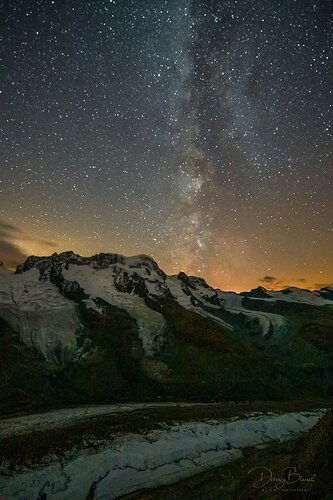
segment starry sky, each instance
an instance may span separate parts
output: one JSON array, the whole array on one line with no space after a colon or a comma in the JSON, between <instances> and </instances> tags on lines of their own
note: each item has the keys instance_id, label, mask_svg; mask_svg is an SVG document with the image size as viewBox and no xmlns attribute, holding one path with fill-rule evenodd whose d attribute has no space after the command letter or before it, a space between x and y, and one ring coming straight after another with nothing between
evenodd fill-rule
<instances>
[{"instance_id":1,"label":"starry sky","mask_svg":"<svg viewBox=\"0 0 333 500\"><path fill-rule=\"evenodd\" d=\"M69 250L88 256L100 252L151 255L168 274L184 272L202 276L212 285L227 290L241 291L260 285L276 289L289 285L313 288L333 283L333 177L330 118L333 106L329 73L332 41L330 1L320 0L64 0L0 0L0 256L11 269L29 254L42 255Z\"/></svg>"}]
</instances>

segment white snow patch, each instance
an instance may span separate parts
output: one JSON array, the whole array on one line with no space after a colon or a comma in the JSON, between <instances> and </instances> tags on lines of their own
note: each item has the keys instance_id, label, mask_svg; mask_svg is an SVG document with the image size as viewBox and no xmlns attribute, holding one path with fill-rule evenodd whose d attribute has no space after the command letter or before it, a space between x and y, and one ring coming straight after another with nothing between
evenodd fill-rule
<instances>
[{"instance_id":1,"label":"white snow patch","mask_svg":"<svg viewBox=\"0 0 333 500\"><path fill-rule=\"evenodd\" d=\"M248 297L256 300L260 300L270 302L278 300L294 303L301 303L319 306L325 306L323 305L333 304L333 301L328 299L323 298L318 291L312 291L295 287L291 287L287 289L291 293L283 293L283 291L278 291L268 290L267 293L272 297L266 298Z\"/></svg>"},{"instance_id":2,"label":"white snow patch","mask_svg":"<svg viewBox=\"0 0 333 500\"><path fill-rule=\"evenodd\" d=\"M80 326L76 312L75 303L62 296L56 286L48 281L39 281L39 273L37 269L33 268L26 272L21 274L12 273L4 278L0 276L0 314L20 336L21 340L31 347L35 347L43 354L46 359L52 359L56 348L61 346L63 350L74 350L76 346L76 333Z\"/></svg>"},{"instance_id":3,"label":"white snow patch","mask_svg":"<svg viewBox=\"0 0 333 500\"><path fill-rule=\"evenodd\" d=\"M146 355L153 355L155 351L159 349L161 341L163 342L166 323L163 316L146 305L144 299L133 293L129 293L118 291L114 284L115 269L111 267L102 269L96 269L87 265L76 265L74 264L69 266L68 270L64 269L63 274L64 278L71 281L77 281L79 284L90 297L90 304L92 299L100 298L112 305L124 309L137 321L138 327L138 333L145 351ZM117 263L117 271L120 267L127 272L131 272L131 269L125 268ZM138 269L143 273L144 269ZM136 274L139 271L135 269Z\"/></svg>"}]
</instances>

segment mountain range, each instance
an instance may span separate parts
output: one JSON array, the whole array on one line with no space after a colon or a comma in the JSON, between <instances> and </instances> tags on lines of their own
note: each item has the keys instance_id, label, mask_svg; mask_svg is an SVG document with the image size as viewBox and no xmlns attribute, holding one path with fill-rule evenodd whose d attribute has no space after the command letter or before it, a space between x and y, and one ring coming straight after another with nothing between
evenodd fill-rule
<instances>
[{"instance_id":1,"label":"mountain range","mask_svg":"<svg viewBox=\"0 0 333 500\"><path fill-rule=\"evenodd\" d=\"M145 255L129 257L107 252L84 258L70 251L43 257L30 256L14 273L0 265L0 410L8 413L20 410L56 407L61 405L115 401L168 399L213 400L284 399L296 397L329 396L332 384L333 287L312 291L292 287L279 291L272 291L261 287L239 294L210 287L203 278L188 275L183 272L169 277L153 259Z\"/></svg>"}]
</instances>

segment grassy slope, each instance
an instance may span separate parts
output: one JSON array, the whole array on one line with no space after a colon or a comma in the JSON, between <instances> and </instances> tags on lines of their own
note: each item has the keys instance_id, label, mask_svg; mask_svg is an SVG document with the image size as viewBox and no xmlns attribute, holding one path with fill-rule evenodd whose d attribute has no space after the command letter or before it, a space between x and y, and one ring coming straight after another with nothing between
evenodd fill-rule
<instances>
[{"instance_id":1,"label":"grassy slope","mask_svg":"<svg viewBox=\"0 0 333 500\"><path fill-rule=\"evenodd\" d=\"M205 318L191 311L185 311L176 303L170 300L164 304L161 310L169 323L171 343L161 359L171 368L172 380L169 389L174 397L206 400L247 400L256 399L269 400L273 399L278 400L326 395L330 384L330 372L332 360L326 349L320 349L307 342L301 335L294 335L300 325L292 323L291 342L286 342L285 337L277 347L262 346L258 343L253 344L249 335L243 333L244 341L242 341L240 332L230 332L213 320ZM307 308L304 313L304 322L309 314Z\"/></svg>"},{"instance_id":2,"label":"grassy slope","mask_svg":"<svg viewBox=\"0 0 333 500\"><path fill-rule=\"evenodd\" d=\"M161 304L160 311L166 319L170 328L170 332L174 339L180 343L195 346L201 349L222 353L233 352L250 356L253 358L258 357L259 353L253 348L245 343L239 341L235 341L227 330L223 326L213 319L209 317L204 317L198 313L185 309L172 299L164 299Z\"/></svg>"},{"instance_id":3,"label":"grassy slope","mask_svg":"<svg viewBox=\"0 0 333 500\"><path fill-rule=\"evenodd\" d=\"M0 318L0 413L9 413L19 409L29 411L37 406L46 406L50 404L54 395L49 379L48 365L37 352L29 348L19 340L18 336Z\"/></svg>"}]
</instances>

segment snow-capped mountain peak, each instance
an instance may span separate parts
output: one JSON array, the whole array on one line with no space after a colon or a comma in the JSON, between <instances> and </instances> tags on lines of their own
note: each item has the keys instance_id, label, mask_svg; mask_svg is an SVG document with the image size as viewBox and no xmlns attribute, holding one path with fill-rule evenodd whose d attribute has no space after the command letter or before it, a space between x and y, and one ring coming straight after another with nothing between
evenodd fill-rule
<instances>
[{"instance_id":1,"label":"snow-capped mountain peak","mask_svg":"<svg viewBox=\"0 0 333 500\"><path fill-rule=\"evenodd\" d=\"M60 343L70 350L76 349L77 336L82 326L77 310L78 305L99 315L105 314L106 305L125 311L137 324L139 338L147 356L153 356L161 347L167 335L168 323L163 312L164 303L169 300L184 309L214 321L226 330L243 329L267 338L282 331L286 324L285 318L267 306L256 309L252 304L276 303L280 301L320 306L332 303L332 289L327 288L317 292L311 292L293 287L279 292L260 287L244 293L223 292L210 286L204 279L181 272L177 275L168 276L151 257L142 254L130 257L112 253L100 253L87 258L70 251L44 256L31 256L12 273L0 265L0 317L6 320L28 345L34 346L47 357L51 356Z\"/></svg>"}]
</instances>

